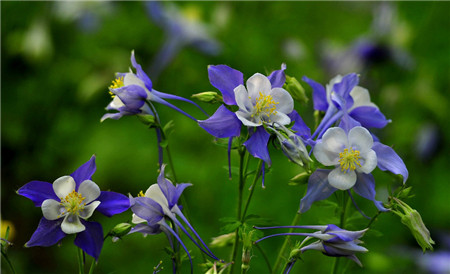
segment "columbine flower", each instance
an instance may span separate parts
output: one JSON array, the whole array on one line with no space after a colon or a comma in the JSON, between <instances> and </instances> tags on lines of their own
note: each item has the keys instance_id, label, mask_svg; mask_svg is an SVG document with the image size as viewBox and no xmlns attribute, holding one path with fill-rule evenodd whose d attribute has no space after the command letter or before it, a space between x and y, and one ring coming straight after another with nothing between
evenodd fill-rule
<instances>
[{"instance_id":1,"label":"columbine flower","mask_svg":"<svg viewBox=\"0 0 450 274\"><path fill-rule=\"evenodd\" d=\"M64 176L57 179L51 184L47 182L37 181L32 181L22 187L18 190L18 194L28 198L34 202L35 206L41 206L44 217L41 220L37 229L26 244L27 247L36 246L50 246L57 243L68 234L77 234L74 243L85 252L97 259L100 253L103 243L103 233L102 226L96 222L88 222L87 219L92 216L93 212L96 210L109 217L122 212L128 209L130 205L127 197L118 193L106 191L101 191L97 185L90 179L96 170L95 159L94 155L90 160L81 166L73 173L69 176Z\"/></svg>"},{"instance_id":2,"label":"columbine flower","mask_svg":"<svg viewBox=\"0 0 450 274\"><path fill-rule=\"evenodd\" d=\"M163 29L166 34L165 41L161 49L157 54L150 69L150 76L157 77L162 71L184 47L191 46L205 54L212 55L216 55L220 53L221 49L221 44L213 37L213 33L212 25L202 21L198 17L198 11L193 7L186 8L182 10L170 3L164 3L164 5L156 1L146 2L147 11L153 21Z\"/></svg>"},{"instance_id":3,"label":"columbine flower","mask_svg":"<svg viewBox=\"0 0 450 274\"><path fill-rule=\"evenodd\" d=\"M255 242L255 244L265 239L277 236L285 236L289 235L298 236L307 236L301 244L300 253L302 253L308 250L319 250L325 255L335 257L346 257L354 261L359 265L363 266L355 254L358 252L367 252L367 249L359 245L362 241L359 240L368 229L357 231L350 231L342 229L335 225L331 224L324 226L317 225L305 226L288 226L266 227L255 227L259 229L296 228L301 229L314 229L319 230L313 233L282 233L270 235L262 238ZM313 237L319 240L306 246L302 246ZM294 263L288 265L289 269L285 273L289 273Z\"/></svg>"},{"instance_id":4,"label":"columbine flower","mask_svg":"<svg viewBox=\"0 0 450 274\"><path fill-rule=\"evenodd\" d=\"M149 115L157 116L149 106L150 102L155 102L160 103L178 111L192 120L197 121L196 119L182 110L163 99L171 99L183 101L190 103L194 105L203 111L198 105L190 100L174 95L160 92L154 89L152 82L145 72L144 72L139 64L135 61L134 51L131 52L131 61L132 65L136 70L136 74L131 71L127 73L118 73L117 77L109 88L113 98L112 102L105 109L119 111L116 113L107 113L100 119L103 121L109 118L117 120L126 115L151 114Z\"/></svg>"},{"instance_id":5,"label":"columbine flower","mask_svg":"<svg viewBox=\"0 0 450 274\"><path fill-rule=\"evenodd\" d=\"M157 180L157 183L150 186L145 193L141 193L137 198L130 198L132 206L133 215L132 222L137 225L132 229L130 233L139 232L145 235L154 234L165 233L169 239L172 248L174 248L171 236L173 236L181 245L188 255L191 265L191 273L192 271L192 262L190 254L186 247L178 235L178 229L181 229L193 242L198 247L206 254L217 261L219 259L213 254L200 237L182 213L178 204L178 200L186 187L191 186L191 184L185 183L174 186L171 181L165 178L164 172L165 164L161 168L161 172ZM169 218L175 224L175 229L166 223L165 218ZM194 235L193 237L191 235L177 217L179 217ZM194 239L194 237L198 239L198 241Z\"/></svg>"},{"instance_id":6,"label":"columbine flower","mask_svg":"<svg viewBox=\"0 0 450 274\"><path fill-rule=\"evenodd\" d=\"M401 158L397 155L393 149L378 142L374 142L372 136L368 130L362 127L358 126L351 129L347 134L345 130L341 128L331 128L326 131L322 139L318 141L313 150L314 155L319 162L326 166L335 166L334 170L318 169L310 176L308 183L308 189L306 195L302 199L300 205L300 212L306 212L314 201L322 200L327 198L338 189L343 190L348 190L351 188L359 195L374 202L377 208L382 211L386 211L381 202L375 200L375 184L373 176L370 174L377 165L382 171L387 170L395 174L399 174L403 176L403 182L405 182L408 176L408 172Z\"/></svg>"},{"instance_id":7,"label":"columbine flower","mask_svg":"<svg viewBox=\"0 0 450 274\"><path fill-rule=\"evenodd\" d=\"M304 76L303 80L309 84L313 90L314 107L316 110L325 111L325 115L312 137L316 137L320 138L327 129L335 123L340 120L340 126L348 129L357 126L381 128L387 125L390 121L381 113L376 105L370 101L370 96L368 90L357 85L359 81L359 77L354 73L343 76L339 75L333 78L325 88L320 84Z\"/></svg>"},{"instance_id":8,"label":"columbine flower","mask_svg":"<svg viewBox=\"0 0 450 274\"><path fill-rule=\"evenodd\" d=\"M238 106L239 110L235 112L230 111L225 105L220 106L216 112L207 120L198 121L199 125L209 133L218 138L230 137L229 148L229 154L231 147L231 139L240 135L240 131L242 124L249 127L250 138L244 144L251 155L262 160L270 166L271 162L267 147L270 134L264 129L263 125L271 125L275 123L281 125L288 125L292 120L296 121L298 114L293 108L293 99L287 91L281 88L285 81L285 65L283 64L281 70L274 71L267 77L261 74L257 73L248 79L245 87L242 73L225 65L209 66L208 71L210 82L215 87L222 93L224 103L229 106L234 105Z\"/></svg>"}]
</instances>

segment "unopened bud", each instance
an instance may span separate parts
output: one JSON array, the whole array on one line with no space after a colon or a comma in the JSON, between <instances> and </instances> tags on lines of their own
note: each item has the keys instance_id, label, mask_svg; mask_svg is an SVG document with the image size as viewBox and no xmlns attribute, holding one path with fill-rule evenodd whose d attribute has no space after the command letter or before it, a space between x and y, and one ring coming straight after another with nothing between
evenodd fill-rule
<instances>
[{"instance_id":1,"label":"unopened bud","mask_svg":"<svg viewBox=\"0 0 450 274\"><path fill-rule=\"evenodd\" d=\"M156 121L154 116L149 114L141 114L137 115L138 119L144 124L150 127L156 125L155 121Z\"/></svg>"},{"instance_id":2,"label":"unopened bud","mask_svg":"<svg viewBox=\"0 0 450 274\"><path fill-rule=\"evenodd\" d=\"M110 232L109 235L113 237L113 242L115 238L119 238L119 239L127 234L131 230L132 226L131 224L127 223L119 223L121 224L117 224ZM117 239L116 240L117 242Z\"/></svg>"},{"instance_id":3,"label":"unopened bud","mask_svg":"<svg viewBox=\"0 0 450 274\"><path fill-rule=\"evenodd\" d=\"M301 103L307 103L308 101L308 97L306 96L304 88L302 86L295 77L291 77L286 75L286 81L283 87L283 88L289 92L293 99Z\"/></svg>"},{"instance_id":4,"label":"unopened bud","mask_svg":"<svg viewBox=\"0 0 450 274\"><path fill-rule=\"evenodd\" d=\"M223 247L229 245L230 245L234 242L235 238L235 233L233 232L231 233L225 234L215 237L212 238L212 243L211 241L210 246L215 248L218 247Z\"/></svg>"},{"instance_id":5,"label":"unopened bud","mask_svg":"<svg viewBox=\"0 0 450 274\"><path fill-rule=\"evenodd\" d=\"M290 179L290 184L295 185L297 185L307 183L308 179L309 178L311 174L307 172L303 172L298 174L297 175Z\"/></svg>"},{"instance_id":6,"label":"unopened bud","mask_svg":"<svg viewBox=\"0 0 450 274\"><path fill-rule=\"evenodd\" d=\"M206 91L208 92L203 92L195 94L194 93L191 97L203 102L210 103L222 102L223 100L222 96L221 96L216 92L210 91Z\"/></svg>"}]
</instances>

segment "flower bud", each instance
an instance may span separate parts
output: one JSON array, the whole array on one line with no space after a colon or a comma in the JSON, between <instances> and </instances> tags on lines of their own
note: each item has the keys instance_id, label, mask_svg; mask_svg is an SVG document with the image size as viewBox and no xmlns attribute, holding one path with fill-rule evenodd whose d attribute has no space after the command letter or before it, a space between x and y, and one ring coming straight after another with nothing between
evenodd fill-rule
<instances>
[{"instance_id":1,"label":"flower bud","mask_svg":"<svg viewBox=\"0 0 450 274\"><path fill-rule=\"evenodd\" d=\"M432 245L436 243L431 239L430 233L423 222L421 216L417 210L413 209L408 205L404 202L394 197L395 205L396 205L403 210L403 213L397 210L392 209L392 212L401 217L401 222L409 228L412 234L424 252L428 249L433 251L433 247Z\"/></svg>"},{"instance_id":2,"label":"flower bud","mask_svg":"<svg viewBox=\"0 0 450 274\"><path fill-rule=\"evenodd\" d=\"M271 128L275 133L281 145L281 148L283 152L289 160L301 166L304 166L304 164L309 164L310 161L312 161L304 144L300 136L298 136L291 132L290 130L280 124L278 128Z\"/></svg>"},{"instance_id":3,"label":"flower bud","mask_svg":"<svg viewBox=\"0 0 450 274\"><path fill-rule=\"evenodd\" d=\"M216 92L210 91L206 91L208 92L203 92L195 94L194 93L191 97L203 102L210 103L223 102L223 98Z\"/></svg>"},{"instance_id":4,"label":"flower bud","mask_svg":"<svg viewBox=\"0 0 450 274\"><path fill-rule=\"evenodd\" d=\"M147 114L139 114L137 116L141 122L147 126L152 127L150 126L156 125L155 121L155 117L153 115Z\"/></svg>"},{"instance_id":5,"label":"flower bud","mask_svg":"<svg viewBox=\"0 0 450 274\"><path fill-rule=\"evenodd\" d=\"M132 225L128 223L119 223L121 224L117 224L109 233L109 235L113 237L113 239L116 238L120 238L127 234L131 231Z\"/></svg>"},{"instance_id":6,"label":"flower bud","mask_svg":"<svg viewBox=\"0 0 450 274\"><path fill-rule=\"evenodd\" d=\"M235 233L233 232L231 233L225 234L215 237L212 238L212 242L210 244L211 247L223 247L233 243L235 239Z\"/></svg>"},{"instance_id":7,"label":"flower bud","mask_svg":"<svg viewBox=\"0 0 450 274\"><path fill-rule=\"evenodd\" d=\"M309 178L311 174L307 172L303 172L298 174L297 175L290 179L289 184L292 185L297 185L304 184L308 182L308 178Z\"/></svg>"},{"instance_id":8,"label":"flower bud","mask_svg":"<svg viewBox=\"0 0 450 274\"><path fill-rule=\"evenodd\" d=\"M286 81L283 87L283 88L289 92L293 99L301 103L307 103L308 101L308 97L306 96L304 88L302 86L295 77L291 77L286 75Z\"/></svg>"}]
</instances>

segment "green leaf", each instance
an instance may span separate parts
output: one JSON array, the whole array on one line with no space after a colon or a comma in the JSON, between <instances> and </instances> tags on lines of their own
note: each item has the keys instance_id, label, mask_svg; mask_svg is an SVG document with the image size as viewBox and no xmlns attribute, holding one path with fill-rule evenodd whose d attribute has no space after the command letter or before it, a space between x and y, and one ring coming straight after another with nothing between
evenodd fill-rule
<instances>
[{"instance_id":1,"label":"green leaf","mask_svg":"<svg viewBox=\"0 0 450 274\"><path fill-rule=\"evenodd\" d=\"M230 233L236 230L241 224L241 222L237 221L236 221L232 223L229 223L221 227L220 232L222 234Z\"/></svg>"}]
</instances>

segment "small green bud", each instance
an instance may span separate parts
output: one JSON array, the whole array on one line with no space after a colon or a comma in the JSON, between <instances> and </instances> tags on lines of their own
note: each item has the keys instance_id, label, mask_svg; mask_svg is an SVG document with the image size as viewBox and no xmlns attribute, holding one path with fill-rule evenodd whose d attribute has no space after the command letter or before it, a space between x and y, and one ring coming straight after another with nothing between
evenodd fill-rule
<instances>
[{"instance_id":1,"label":"small green bud","mask_svg":"<svg viewBox=\"0 0 450 274\"><path fill-rule=\"evenodd\" d=\"M309 99L306 95L304 88L302 86L295 77L291 77L287 75L286 76L286 81L283 87L283 88L289 92L293 99L301 103L307 103Z\"/></svg>"},{"instance_id":2,"label":"small green bud","mask_svg":"<svg viewBox=\"0 0 450 274\"><path fill-rule=\"evenodd\" d=\"M212 243L211 241L210 246L215 248L218 247L223 247L229 245L230 245L234 242L235 238L235 233L233 232L231 233L230 233L222 235L215 237L212 238Z\"/></svg>"},{"instance_id":3,"label":"small green bud","mask_svg":"<svg viewBox=\"0 0 450 274\"><path fill-rule=\"evenodd\" d=\"M206 91L208 92L203 92L195 94L194 93L191 97L203 102L210 103L223 102L223 98L216 92L210 91Z\"/></svg>"},{"instance_id":4,"label":"small green bud","mask_svg":"<svg viewBox=\"0 0 450 274\"><path fill-rule=\"evenodd\" d=\"M412 234L415 238L417 242L422 248L424 253L427 249L434 250L432 245L436 243L431 239L430 233L423 222L421 216L417 210L413 209L408 205L404 202L394 197L395 204L403 210L403 213L397 210L392 210L392 212L401 217L401 222L409 228Z\"/></svg>"},{"instance_id":5,"label":"small green bud","mask_svg":"<svg viewBox=\"0 0 450 274\"><path fill-rule=\"evenodd\" d=\"M144 124L150 127L156 125L155 121L156 121L154 116L149 114L139 114L138 116L137 114L138 119Z\"/></svg>"},{"instance_id":6,"label":"small green bud","mask_svg":"<svg viewBox=\"0 0 450 274\"><path fill-rule=\"evenodd\" d=\"M288 181L290 181L289 184L292 185L297 185L307 183L308 179L309 178L311 174L305 171L305 172L300 173L295 176Z\"/></svg>"},{"instance_id":7,"label":"small green bud","mask_svg":"<svg viewBox=\"0 0 450 274\"><path fill-rule=\"evenodd\" d=\"M109 235L111 235L113 237L117 237L119 238L125 236L131 230L132 226L131 224L127 223L119 223L121 224L117 224L110 232Z\"/></svg>"}]
</instances>

